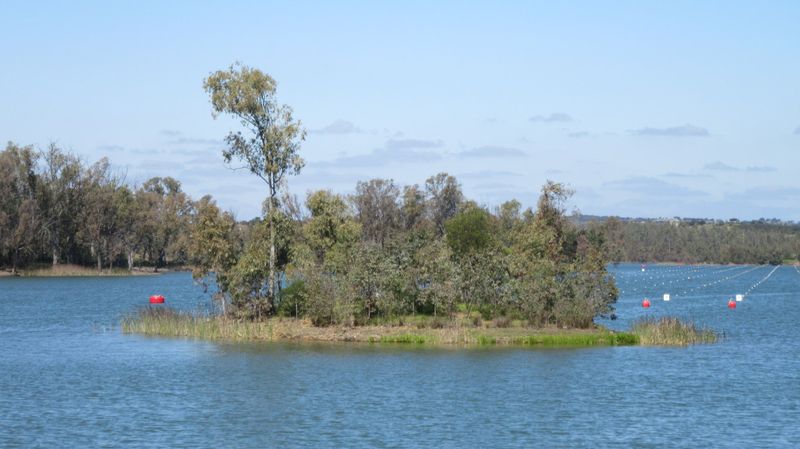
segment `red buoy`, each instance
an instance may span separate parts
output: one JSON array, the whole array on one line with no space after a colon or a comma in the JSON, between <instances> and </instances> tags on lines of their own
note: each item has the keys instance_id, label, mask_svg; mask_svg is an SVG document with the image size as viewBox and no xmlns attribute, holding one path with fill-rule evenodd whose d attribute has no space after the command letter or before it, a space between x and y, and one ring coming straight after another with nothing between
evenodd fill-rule
<instances>
[{"instance_id":1,"label":"red buoy","mask_svg":"<svg viewBox=\"0 0 800 449\"><path fill-rule=\"evenodd\" d=\"M150 296L149 301L152 304L162 304L166 301L165 300L164 296L160 295L154 295Z\"/></svg>"},{"instance_id":2,"label":"red buoy","mask_svg":"<svg viewBox=\"0 0 800 449\"><path fill-rule=\"evenodd\" d=\"M649 308L651 304L650 303L649 299L645 298L642 302L642 307L645 308Z\"/></svg>"},{"instance_id":3,"label":"red buoy","mask_svg":"<svg viewBox=\"0 0 800 449\"><path fill-rule=\"evenodd\" d=\"M736 306L736 302L732 299L728 301L728 308L731 309L735 309L737 305Z\"/></svg>"}]
</instances>

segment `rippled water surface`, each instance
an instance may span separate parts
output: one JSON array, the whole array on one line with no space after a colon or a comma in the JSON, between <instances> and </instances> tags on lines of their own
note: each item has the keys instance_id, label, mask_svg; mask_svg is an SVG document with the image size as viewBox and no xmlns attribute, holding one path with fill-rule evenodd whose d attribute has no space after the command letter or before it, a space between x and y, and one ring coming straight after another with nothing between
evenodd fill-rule
<instances>
[{"instance_id":1,"label":"rippled water surface","mask_svg":"<svg viewBox=\"0 0 800 449\"><path fill-rule=\"evenodd\" d=\"M622 293L617 309L618 320L602 323L622 330L640 316L678 315L725 333L720 344L682 348L623 347L558 350L506 349L416 349L405 346L252 344L238 345L121 335L118 325L120 317L146 302L148 295L162 292L172 306L188 309L207 308L207 300L185 272L154 277L0 279L0 447L124 446L153 447L799 447L800 438L800 273L793 267L781 267L768 276L773 267L685 267L624 265L612 268ZM729 298L752 289L734 311L725 306ZM640 304L644 297L652 298L652 307L644 310ZM672 294L669 302L662 301L663 292Z\"/></svg>"}]
</instances>

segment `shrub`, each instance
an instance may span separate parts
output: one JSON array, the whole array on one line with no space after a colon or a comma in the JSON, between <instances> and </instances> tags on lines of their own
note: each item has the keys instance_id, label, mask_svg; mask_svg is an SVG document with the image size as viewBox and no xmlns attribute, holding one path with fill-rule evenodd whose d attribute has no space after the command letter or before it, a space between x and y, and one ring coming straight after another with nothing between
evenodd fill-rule
<instances>
[{"instance_id":1,"label":"shrub","mask_svg":"<svg viewBox=\"0 0 800 449\"><path fill-rule=\"evenodd\" d=\"M304 280L296 280L281 291L280 300L277 311L280 316L290 316L294 317L301 316L306 313L308 294L308 289Z\"/></svg>"},{"instance_id":2,"label":"shrub","mask_svg":"<svg viewBox=\"0 0 800 449\"><path fill-rule=\"evenodd\" d=\"M499 316L501 317L497 317L494 321L494 326L498 328L507 328L511 326L512 322L511 318L510 318L506 316Z\"/></svg>"}]
</instances>

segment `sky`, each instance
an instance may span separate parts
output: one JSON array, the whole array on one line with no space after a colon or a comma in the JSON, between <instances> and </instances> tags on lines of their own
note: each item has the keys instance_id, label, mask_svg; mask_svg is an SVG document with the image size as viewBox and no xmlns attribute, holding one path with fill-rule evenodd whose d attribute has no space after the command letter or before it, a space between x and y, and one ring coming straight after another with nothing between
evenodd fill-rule
<instances>
[{"instance_id":1,"label":"sky","mask_svg":"<svg viewBox=\"0 0 800 449\"><path fill-rule=\"evenodd\" d=\"M307 164L300 175L289 178L288 189L302 199L308 191L325 188L345 194L353 192L357 181L391 177L398 185L419 184L442 170L458 177L467 196L490 208L512 198L533 207L542 184L548 179L569 184L576 192L569 207L586 214L641 217L774 218L800 221L800 1L694 1L536 1L190 2L67 2L5 1L0 9L0 140L44 147L53 141L91 163L104 156L134 185L154 176L174 176L193 197L210 194L242 220L259 215L267 186L249 173L226 166L221 155L226 134L239 124L226 116L214 119L202 79L236 61L265 71L278 81L278 101L290 105L309 133L300 151Z\"/></svg>"}]
</instances>

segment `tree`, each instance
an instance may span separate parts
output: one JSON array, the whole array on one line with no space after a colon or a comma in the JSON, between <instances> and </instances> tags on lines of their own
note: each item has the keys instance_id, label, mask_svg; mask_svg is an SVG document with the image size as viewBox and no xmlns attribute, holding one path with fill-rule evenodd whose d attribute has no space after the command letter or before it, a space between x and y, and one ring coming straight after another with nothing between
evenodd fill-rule
<instances>
[{"instance_id":1,"label":"tree","mask_svg":"<svg viewBox=\"0 0 800 449\"><path fill-rule=\"evenodd\" d=\"M472 253L479 252L489 246L492 238L492 232L489 214L481 208L471 208L456 215L445 223L447 244L456 255L463 256Z\"/></svg>"},{"instance_id":2,"label":"tree","mask_svg":"<svg viewBox=\"0 0 800 449\"><path fill-rule=\"evenodd\" d=\"M210 96L214 118L223 113L237 117L248 134L244 134L240 131L230 132L226 138L227 147L222 154L226 162L237 160L244 162L249 170L267 184L269 193L267 205L267 220L269 228L269 305L274 308L276 292L276 216L279 190L283 187L287 175L299 173L304 164L298 153L306 134L299 121L295 120L290 107L278 103L275 96L277 83L268 74L241 64L234 64L228 70L215 72L205 79L204 88Z\"/></svg>"},{"instance_id":3,"label":"tree","mask_svg":"<svg viewBox=\"0 0 800 449\"><path fill-rule=\"evenodd\" d=\"M111 173L109 160L104 158L91 166L86 175L86 201L81 216L83 224L81 235L85 242L89 244L91 248L90 252L95 258L98 272L103 269L103 256L109 253L109 240L114 231L113 227L114 221L113 197L118 182Z\"/></svg>"},{"instance_id":4,"label":"tree","mask_svg":"<svg viewBox=\"0 0 800 449\"><path fill-rule=\"evenodd\" d=\"M400 193L398 188L391 179L387 180L381 179L373 179L367 182L359 181L356 187L356 192L351 198L356 211L356 217L362 228L364 238L377 243L383 247L388 236L400 227L401 213L398 202Z\"/></svg>"},{"instance_id":5,"label":"tree","mask_svg":"<svg viewBox=\"0 0 800 449\"><path fill-rule=\"evenodd\" d=\"M333 273L344 271L349 267L344 255L357 241L361 234L361 227L352 217L344 200L341 196L325 190L309 193L306 203L311 215L304 225L303 229L304 245L308 247L314 263L324 266L326 271Z\"/></svg>"},{"instance_id":6,"label":"tree","mask_svg":"<svg viewBox=\"0 0 800 449\"><path fill-rule=\"evenodd\" d=\"M505 283L505 274L507 270L497 250L497 243L492 237L494 233L490 215L483 209L474 206L466 209L450 219L445 224L446 232L445 239L452 252L455 266L459 270L458 284L462 300L467 307L468 315L474 305L482 305L492 309L492 313L496 313L506 297L502 294L502 288Z\"/></svg>"},{"instance_id":7,"label":"tree","mask_svg":"<svg viewBox=\"0 0 800 449\"><path fill-rule=\"evenodd\" d=\"M434 315L442 314L446 315L454 312L458 301L461 282L461 273L454 264L451 250L443 241L435 239L431 241L422 241L423 245L419 246L407 271L411 277L411 284L419 290L419 299L423 306L431 308Z\"/></svg>"},{"instance_id":8,"label":"tree","mask_svg":"<svg viewBox=\"0 0 800 449\"><path fill-rule=\"evenodd\" d=\"M454 216L458 211L463 201L463 196L460 186L454 177L443 172L431 177L426 180L425 187L427 198L427 207L429 216L438 234L443 235L445 231L444 224L448 219Z\"/></svg>"},{"instance_id":9,"label":"tree","mask_svg":"<svg viewBox=\"0 0 800 449\"><path fill-rule=\"evenodd\" d=\"M565 207L566 201L572 196L573 191L565 185L548 180L542 188L538 202L534 220L542 229L552 233L552 239L549 244L548 251L549 257L557 261L563 254L566 236L571 227L571 224L565 214Z\"/></svg>"},{"instance_id":10,"label":"tree","mask_svg":"<svg viewBox=\"0 0 800 449\"><path fill-rule=\"evenodd\" d=\"M521 221L521 203L515 199L508 201L501 204L498 209L497 215L500 221L502 228L506 231L510 231L516 227Z\"/></svg>"},{"instance_id":11,"label":"tree","mask_svg":"<svg viewBox=\"0 0 800 449\"><path fill-rule=\"evenodd\" d=\"M31 252L40 228L38 207L35 196L37 188L38 178L35 169L38 156L31 146L21 147L13 143L9 142L5 150L0 153L0 252L9 252L12 262L12 274L16 274L21 258Z\"/></svg>"},{"instance_id":12,"label":"tree","mask_svg":"<svg viewBox=\"0 0 800 449\"><path fill-rule=\"evenodd\" d=\"M206 290L208 286L206 280L211 273L215 274L217 282L223 289L216 295L221 304L223 314L227 314L224 290L228 283L228 272L236 261L236 247L234 237L235 221L229 213L222 213L211 197L207 195L199 200L196 206L196 213L192 222L190 244L188 249L193 265L192 275L195 280L200 282Z\"/></svg>"},{"instance_id":13,"label":"tree","mask_svg":"<svg viewBox=\"0 0 800 449\"><path fill-rule=\"evenodd\" d=\"M420 189L417 184L404 187L403 194L403 202L401 210L402 214L402 222L405 230L410 230L418 226L423 221L425 210L425 198L424 193Z\"/></svg>"},{"instance_id":14,"label":"tree","mask_svg":"<svg viewBox=\"0 0 800 449\"><path fill-rule=\"evenodd\" d=\"M185 240L188 218L191 213L191 202L187 195L181 190L181 183L173 178L169 177L156 177L148 179L137 192L138 210L142 222L138 231L153 262L156 270L167 264L168 255L173 261L181 261L185 259L186 246L189 244Z\"/></svg>"},{"instance_id":15,"label":"tree","mask_svg":"<svg viewBox=\"0 0 800 449\"><path fill-rule=\"evenodd\" d=\"M120 254L124 254L127 262L127 267L130 272L133 268L134 258L134 253L137 243L136 227L138 215L137 205L135 195L128 186L123 185L115 190L113 198L113 207L115 219L114 233L112 237L112 255L115 257Z\"/></svg>"},{"instance_id":16,"label":"tree","mask_svg":"<svg viewBox=\"0 0 800 449\"><path fill-rule=\"evenodd\" d=\"M356 305L354 299L355 289L351 281L350 275L357 258L357 246L361 237L361 227L352 217L343 198L325 190L309 193L305 204L312 216L303 224L302 237L294 252L294 267L292 271L298 278L303 280L308 289L307 309L309 316L315 324L346 323L352 322Z\"/></svg>"},{"instance_id":17,"label":"tree","mask_svg":"<svg viewBox=\"0 0 800 449\"><path fill-rule=\"evenodd\" d=\"M57 265L64 250L71 244L74 237L77 233L77 220L82 204L82 185L83 165L77 157L62 150L52 143L42 155L43 167L41 180L38 192L40 207L42 214L42 230L45 238L49 243L53 266Z\"/></svg>"}]
</instances>

